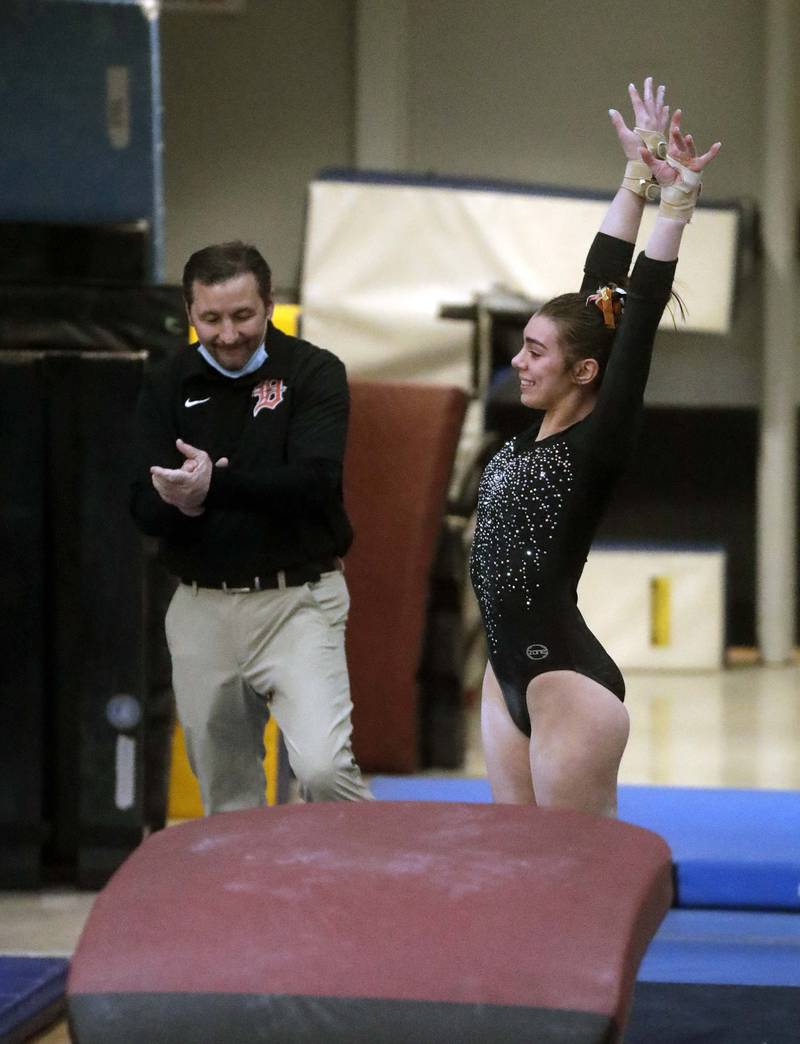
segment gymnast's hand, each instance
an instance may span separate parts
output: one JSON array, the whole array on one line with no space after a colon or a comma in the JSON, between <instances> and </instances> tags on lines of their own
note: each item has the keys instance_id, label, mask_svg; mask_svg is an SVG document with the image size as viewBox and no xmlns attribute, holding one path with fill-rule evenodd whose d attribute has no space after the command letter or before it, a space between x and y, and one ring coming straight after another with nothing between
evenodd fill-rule
<instances>
[{"instance_id":1,"label":"gymnast's hand","mask_svg":"<svg viewBox=\"0 0 800 1044\"><path fill-rule=\"evenodd\" d=\"M666 140L669 121L669 106L664 104L665 85L659 85L654 96L653 89L653 77L645 78L642 96L633 83L629 84L628 89L634 116L634 127L657 133ZM616 109L610 109L609 114L626 158L630 160L639 160L642 138L632 129L627 126L623 117Z\"/></svg>"},{"instance_id":2,"label":"gymnast's hand","mask_svg":"<svg viewBox=\"0 0 800 1044\"><path fill-rule=\"evenodd\" d=\"M687 181L686 171L699 175L704 169L717 155L721 148L721 142L716 142L702 155L698 156L693 138L690 133L683 134L680 127L682 114L678 108L674 114L670 123L667 159L661 160L654 156L643 146L640 150L640 157L649 166L660 185L681 185Z\"/></svg>"}]
</instances>

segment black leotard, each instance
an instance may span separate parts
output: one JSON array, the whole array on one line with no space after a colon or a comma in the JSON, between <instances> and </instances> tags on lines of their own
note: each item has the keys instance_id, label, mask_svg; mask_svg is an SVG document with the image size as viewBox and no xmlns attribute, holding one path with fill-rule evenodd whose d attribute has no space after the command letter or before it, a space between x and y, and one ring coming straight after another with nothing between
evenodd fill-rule
<instances>
[{"instance_id":1,"label":"black leotard","mask_svg":"<svg viewBox=\"0 0 800 1044\"><path fill-rule=\"evenodd\" d=\"M577 607L577 587L596 528L605 510L614 482L625 467L641 425L643 398L655 333L670 292L676 262L659 262L640 254L630 280L626 305L594 409L587 417L562 431L537 441L540 422L505 444L486 467L479 490L476 528L470 563L471 575L486 629L490 661L514 722L528 736L532 730L526 702L527 685L535 676L555 670L571 670L594 679L623 699L625 690L621 672L586 625ZM596 236L587 258L581 293L591 294L603 283L624 281L633 255L633 245L601 233Z\"/></svg>"}]
</instances>

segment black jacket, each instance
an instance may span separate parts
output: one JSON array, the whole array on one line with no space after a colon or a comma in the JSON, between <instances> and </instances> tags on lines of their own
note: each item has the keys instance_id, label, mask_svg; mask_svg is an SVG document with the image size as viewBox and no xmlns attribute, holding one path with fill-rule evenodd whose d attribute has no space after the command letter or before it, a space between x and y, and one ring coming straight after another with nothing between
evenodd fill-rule
<instances>
[{"instance_id":1,"label":"black jacket","mask_svg":"<svg viewBox=\"0 0 800 1044\"><path fill-rule=\"evenodd\" d=\"M286 335L270 324L266 340L267 360L255 373L239 378L226 377L207 364L194 345L153 367L146 375L139 401L131 511L142 531L160 538L167 567L180 578L202 582L238 581L343 555L352 541L352 531L342 503L342 467L349 409L349 396L344 366L333 354L302 340ZM202 516L189 517L161 500L152 485L149 466L179 467L184 459L174 445L177 437L209 453L213 461L228 456L228 468L215 468Z\"/></svg>"}]
</instances>

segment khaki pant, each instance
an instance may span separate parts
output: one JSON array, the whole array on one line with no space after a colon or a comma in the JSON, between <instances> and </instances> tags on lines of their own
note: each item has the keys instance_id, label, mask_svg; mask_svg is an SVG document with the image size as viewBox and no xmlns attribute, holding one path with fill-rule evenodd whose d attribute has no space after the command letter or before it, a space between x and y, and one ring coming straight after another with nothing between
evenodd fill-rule
<instances>
[{"instance_id":1,"label":"khaki pant","mask_svg":"<svg viewBox=\"0 0 800 1044\"><path fill-rule=\"evenodd\" d=\"M282 731L292 769L307 800L355 800L371 798L351 751L351 701L343 640L350 598L341 572L328 572L317 581L296 587L234 594L180 584L170 604L165 623L173 670L173 687L190 763L199 783L206 814L263 805L265 801L263 730L271 713Z\"/></svg>"}]
</instances>

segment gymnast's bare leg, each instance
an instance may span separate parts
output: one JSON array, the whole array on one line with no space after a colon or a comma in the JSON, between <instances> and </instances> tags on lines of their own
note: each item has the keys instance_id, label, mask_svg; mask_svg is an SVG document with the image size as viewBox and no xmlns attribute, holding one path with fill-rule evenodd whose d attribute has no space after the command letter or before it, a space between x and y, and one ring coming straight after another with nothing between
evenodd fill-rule
<instances>
[{"instance_id":1,"label":"gymnast's bare leg","mask_svg":"<svg viewBox=\"0 0 800 1044\"><path fill-rule=\"evenodd\" d=\"M482 689L481 720L482 741L487 770L494 801L498 803L535 804L536 800L531 774L529 738L519 729L512 719L491 666L487 663Z\"/></svg>"},{"instance_id":2,"label":"gymnast's bare leg","mask_svg":"<svg viewBox=\"0 0 800 1044\"><path fill-rule=\"evenodd\" d=\"M567 808L613 817L617 810L617 779L620 762L629 736L629 718L627 710L618 697L590 678L570 671L555 671L538 676L528 686L527 699L532 725L530 744L530 763L533 783L540 805Z\"/></svg>"}]
</instances>

